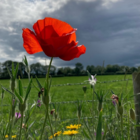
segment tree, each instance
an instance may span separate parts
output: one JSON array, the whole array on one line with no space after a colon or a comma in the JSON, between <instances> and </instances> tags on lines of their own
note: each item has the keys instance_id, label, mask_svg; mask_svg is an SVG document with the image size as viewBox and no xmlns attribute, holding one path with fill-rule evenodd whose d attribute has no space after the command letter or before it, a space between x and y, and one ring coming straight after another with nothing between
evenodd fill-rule
<instances>
[{"instance_id":1,"label":"tree","mask_svg":"<svg viewBox=\"0 0 140 140\"><path fill-rule=\"evenodd\" d=\"M96 65L95 70L97 74L101 74L103 69L103 67L101 66L97 66Z\"/></svg>"},{"instance_id":2,"label":"tree","mask_svg":"<svg viewBox=\"0 0 140 140\"><path fill-rule=\"evenodd\" d=\"M21 74L18 74L22 77L20 78L23 78L25 74L25 67L23 63L21 62L19 62L19 73Z\"/></svg>"},{"instance_id":3,"label":"tree","mask_svg":"<svg viewBox=\"0 0 140 140\"><path fill-rule=\"evenodd\" d=\"M75 66L75 73L76 75L80 75L82 70L83 70L83 65L80 63L76 63Z\"/></svg>"},{"instance_id":4,"label":"tree","mask_svg":"<svg viewBox=\"0 0 140 140\"><path fill-rule=\"evenodd\" d=\"M34 75L39 76L40 75L44 75L44 71L43 66L41 63L34 63L36 64L31 64L30 66L31 70L31 74Z\"/></svg>"},{"instance_id":5,"label":"tree","mask_svg":"<svg viewBox=\"0 0 140 140\"><path fill-rule=\"evenodd\" d=\"M91 66L89 64L86 68L86 70L90 71L88 72L91 73Z\"/></svg>"},{"instance_id":6,"label":"tree","mask_svg":"<svg viewBox=\"0 0 140 140\"><path fill-rule=\"evenodd\" d=\"M57 75L64 75L64 71L63 68L59 68L57 72Z\"/></svg>"},{"instance_id":7,"label":"tree","mask_svg":"<svg viewBox=\"0 0 140 140\"><path fill-rule=\"evenodd\" d=\"M131 67L130 70L131 73L135 72L136 70L137 72L137 68L133 67Z\"/></svg>"},{"instance_id":8,"label":"tree","mask_svg":"<svg viewBox=\"0 0 140 140\"><path fill-rule=\"evenodd\" d=\"M9 71L13 70L12 69L12 61L10 60L8 60L3 63L2 64L2 77L5 78L10 78L9 74L7 70L8 67Z\"/></svg>"},{"instance_id":9,"label":"tree","mask_svg":"<svg viewBox=\"0 0 140 140\"><path fill-rule=\"evenodd\" d=\"M65 67L63 70L64 75L67 76L72 75L72 71L74 71L69 67Z\"/></svg>"}]
</instances>

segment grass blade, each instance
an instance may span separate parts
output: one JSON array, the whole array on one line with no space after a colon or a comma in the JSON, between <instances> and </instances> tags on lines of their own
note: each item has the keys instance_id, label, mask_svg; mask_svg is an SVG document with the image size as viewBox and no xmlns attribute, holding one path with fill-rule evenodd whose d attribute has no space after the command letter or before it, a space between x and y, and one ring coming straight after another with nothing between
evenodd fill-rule
<instances>
[{"instance_id":1,"label":"grass blade","mask_svg":"<svg viewBox=\"0 0 140 140\"><path fill-rule=\"evenodd\" d=\"M86 129L83 129L83 132L84 136L88 139L92 139L90 137L85 130Z\"/></svg>"},{"instance_id":2,"label":"grass blade","mask_svg":"<svg viewBox=\"0 0 140 140\"><path fill-rule=\"evenodd\" d=\"M101 140L102 138L102 109L99 114L98 122L96 134L96 140Z\"/></svg>"},{"instance_id":3,"label":"grass blade","mask_svg":"<svg viewBox=\"0 0 140 140\"><path fill-rule=\"evenodd\" d=\"M21 80L19 78L19 93L22 98L23 96L23 89Z\"/></svg>"},{"instance_id":4,"label":"grass blade","mask_svg":"<svg viewBox=\"0 0 140 140\"><path fill-rule=\"evenodd\" d=\"M24 104L25 103L27 99L31 89L32 77L31 79L28 86L26 91L26 95L24 100Z\"/></svg>"},{"instance_id":5,"label":"grass blade","mask_svg":"<svg viewBox=\"0 0 140 140\"><path fill-rule=\"evenodd\" d=\"M7 70L10 77L12 80L12 75L8 67L7 66Z\"/></svg>"},{"instance_id":6,"label":"grass blade","mask_svg":"<svg viewBox=\"0 0 140 140\"><path fill-rule=\"evenodd\" d=\"M37 78L38 77L34 77L36 78L36 81L41 91L42 87L42 86Z\"/></svg>"},{"instance_id":7,"label":"grass blade","mask_svg":"<svg viewBox=\"0 0 140 140\"><path fill-rule=\"evenodd\" d=\"M13 75L15 79L16 79L18 71L19 65L19 63L17 63L16 68L14 72L14 75Z\"/></svg>"},{"instance_id":8,"label":"grass blade","mask_svg":"<svg viewBox=\"0 0 140 140\"><path fill-rule=\"evenodd\" d=\"M1 86L4 90L8 92L12 95L14 96L14 94L6 88L1 85Z\"/></svg>"},{"instance_id":9,"label":"grass blade","mask_svg":"<svg viewBox=\"0 0 140 140\"><path fill-rule=\"evenodd\" d=\"M15 95L18 99L21 104L23 103L22 97L17 93L16 88L15 90Z\"/></svg>"}]
</instances>

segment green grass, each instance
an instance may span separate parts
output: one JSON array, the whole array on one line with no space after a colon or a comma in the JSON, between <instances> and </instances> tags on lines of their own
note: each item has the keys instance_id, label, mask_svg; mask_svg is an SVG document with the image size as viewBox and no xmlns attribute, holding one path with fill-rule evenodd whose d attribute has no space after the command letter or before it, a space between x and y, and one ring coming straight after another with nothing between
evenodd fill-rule
<instances>
[{"instance_id":1,"label":"green grass","mask_svg":"<svg viewBox=\"0 0 140 140\"><path fill-rule=\"evenodd\" d=\"M86 100L92 100L92 93L91 88L89 84L86 84L82 85L55 86L52 86L50 92L51 98L51 102L60 102L67 101ZM120 81L122 82L103 83L101 84L97 83L96 86L96 90L101 89L107 92L109 92L109 90L113 90L114 93L118 95L118 93L119 95L122 91L124 95L125 93L131 90L132 90L132 81ZM62 77L52 78L52 85L57 85L71 83L80 83L85 81L88 80L88 76L82 76L78 77ZM98 76L96 77L98 82L106 81L119 80L124 79L124 76L122 75L112 75L110 76ZM37 88L32 88L31 93L30 92L28 103L32 103L38 100L38 93L36 89ZM9 93L5 92L5 95L3 100L3 104L9 104L9 102L11 98ZM9 88L10 80L0 80L1 85L2 85L7 88ZM27 87L28 83L28 79L22 79L23 87ZM74 106L71 108L75 108L76 105L72 104L70 105L66 105L62 110L66 111L69 107ZM43 87L45 79L46 78L39 78L39 80ZM83 86L87 86L87 91L85 96L82 88ZM131 75L127 75L126 79L130 79L131 77ZM36 81L37 80L33 79L33 82L37 85ZM110 99L111 93L111 91L108 95L109 98L107 99ZM132 95L133 95L133 93L129 93ZM77 109L73 109L73 111L75 110ZM0 101L1 103L1 98ZM68 116L70 115L69 113ZM126 86L127 84L127 88ZM24 90L26 90L25 88Z\"/></svg>"},{"instance_id":2,"label":"green grass","mask_svg":"<svg viewBox=\"0 0 140 140\"><path fill-rule=\"evenodd\" d=\"M50 105L50 110L54 108L58 109L58 119L55 125L57 125L57 130L63 130L65 125L69 125L72 123L78 123L76 117L77 119L77 103L65 103L55 104L57 102L77 101L78 100L83 101L92 100L92 92L91 87L90 85L85 83L86 84L59 86L52 86L50 91L51 101L52 102L54 103L55 107L52 105ZM112 94L111 89L115 94L119 96L123 93L123 97L127 96L126 98L128 102L129 99L133 106L134 102L132 97L131 100L129 97L133 95L133 85L132 80L128 80L130 81L124 81L108 83L97 83L95 87L95 91L98 92L103 91L101 92L107 93L107 95L103 104L103 115L106 116L110 113L108 113L112 108L114 113L115 109L110 98ZM82 83L87 80L88 80L88 76L81 76L77 77L60 77L52 78L52 85L64 84L71 83ZM45 110L44 105L42 105L41 108L36 107L33 116L30 121L31 123L34 119L36 122L33 126L33 130L41 126L39 125L43 122ZM97 76L99 75L96 76L98 82L117 80L125 79L124 78L128 79L132 79L132 75L127 75L126 77L123 75ZM92 103L90 102L84 102L83 104L82 113L82 117L91 117L92 115L91 111L92 107ZM1 112L0 119L5 121L4 122L8 121L9 106L0 106L0 114ZM28 102L28 106L29 108L31 103L32 104L37 101L38 97L38 93L36 89L32 87ZM0 101L1 105L7 105L10 103L11 95L5 91L5 95L3 101L0 97ZM0 80L0 84L7 88L9 88L10 80ZM24 87L27 87L28 83L28 79L21 79ZM97 102L96 101L94 108L96 116L98 116L97 106ZM39 78L40 84L44 85L45 78ZM82 89L83 86L87 86L87 91L84 95L84 93ZM128 111L128 106L125 106L125 113L129 112ZM37 80L33 79L33 82L37 85L36 81ZM18 111L18 107L17 105L16 111ZM13 131L17 132L16 131L15 128ZM47 127L46 132L48 129ZM125 99L124 102L125 104ZM68 120L71 119L73 120Z\"/></svg>"}]
</instances>

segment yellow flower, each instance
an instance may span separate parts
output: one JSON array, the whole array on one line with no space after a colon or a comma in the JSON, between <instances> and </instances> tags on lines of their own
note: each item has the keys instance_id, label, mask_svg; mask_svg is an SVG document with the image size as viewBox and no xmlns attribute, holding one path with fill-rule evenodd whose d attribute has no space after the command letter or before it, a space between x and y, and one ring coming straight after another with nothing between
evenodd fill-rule
<instances>
[{"instance_id":1,"label":"yellow flower","mask_svg":"<svg viewBox=\"0 0 140 140\"><path fill-rule=\"evenodd\" d=\"M79 131L71 130L73 131L67 130L69 131L64 131L63 135L67 135L71 136L77 134L78 132Z\"/></svg>"},{"instance_id":2,"label":"yellow flower","mask_svg":"<svg viewBox=\"0 0 140 140\"><path fill-rule=\"evenodd\" d=\"M51 139L53 138L53 135L52 135L48 138Z\"/></svg>"},{"instance_id":3,"label":"yellow flower","mask_svg":"<svg viewBox=\"0 0 140 140\"><path fill-rule=\"evenodd\" d=\"M8 135L5 135L5 138L8 138Z\"/></svg>"},{"instance_id":4,"label":"yellow flower","mask_svg":"<svg viewBox=\"0 0 140 140\"><path fill-rule=\"evenodd\" d=\"M16 138L16 135L13 135L12 138Z\"/></svg>"},{"instance_id":5,"label":"yellow flower","mask_svg":"<svg viewBox=\"0 0 140 140\"><path fill-rule=\"evenodd\" d=\"M79 125L74 125L66 126L66 128L73 130L75 130L81 127L81 124L77 124Z\"/></svg>"},{"instance_id":6,"label":"yellow flower","mask_svg":"<svg viewBox=\"0 0 140 140\"><path fill-rule=\"evenodd\" d=\"M59 131L53 135L52 135L48 138L51 139L54 137L60 136L59 135L63 132Z\"/></svg>"}]
</instances>

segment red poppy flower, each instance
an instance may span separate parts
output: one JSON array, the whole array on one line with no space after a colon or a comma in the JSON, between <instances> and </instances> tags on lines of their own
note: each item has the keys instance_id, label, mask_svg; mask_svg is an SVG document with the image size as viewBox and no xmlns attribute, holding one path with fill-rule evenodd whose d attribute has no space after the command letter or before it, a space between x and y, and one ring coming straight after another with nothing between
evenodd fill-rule
<instances>
[{"instance_id":1,"label":"red poppy flower","mask_svg":"<svg viewBox=\"0 0 140 140\"><path fill-rule=\"evenodd\" d=\"M29 29L27 28L23 29L23 35L22 33L24 43L23 44L24 47L27 52L27 53L32 54L37 53L43 51L47 56L52 57L58 57L62 59L67 61L71 60L80 56L80 55L85 53L86 49L84 45L81 45L77 46L78 42L76 42L76 35L75 33L76 29L72 28L68 23L61 21L57 19L51 18L50 17L42 20L38 20L33 26L35 33Z\"/></svg>"}]
</instances>

